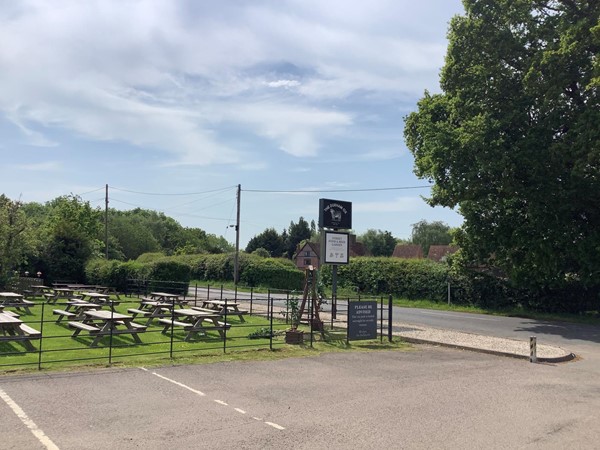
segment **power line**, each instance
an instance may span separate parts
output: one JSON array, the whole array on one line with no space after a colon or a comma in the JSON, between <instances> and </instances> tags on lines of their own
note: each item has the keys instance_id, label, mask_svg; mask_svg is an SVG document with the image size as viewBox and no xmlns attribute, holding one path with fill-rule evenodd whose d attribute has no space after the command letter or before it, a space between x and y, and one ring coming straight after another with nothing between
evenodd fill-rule
<instances>
[{"instance_id":1,"label":"power line","mask_svg":"<svg viewBox=\"0 0 600 450\"><path fill-rule=\"evenodd\" d=\"M182 213L172 212L175 214L181 216L186 216L200 218L209 220L213 220L229 222L231 219L220 218L204 216L186 213ZM147 207L142 206L123 201L115 198L111 198L111 201L124 204L138 208L143 209L147 209ZM161 212L165 213L170 211L168 210L163 210L154 208L155 210Z\"/></svg>"},{"instance_id":2,"label":"power line","mask_svg":"<svg viewBox=\"0 0 600 450\"><path fill-rule=\"evenodd\" d=\"M79 194L77 194L75 195L81 196L92 193L100 191L105 189L105 187L101 187L101 188L96 189Z\"/></svg>"},{"instance_id":3,"label":"power line","mask_svg":"<svg viewBox=\"0 0 600 450\"><path fill-rule=\"evenodd\" d=\"M211 193L216 192L220 192L233 189L237 186L233 186L217 189L198 192L182 193L160 193L142 192L124 189L118 188L113 186L109 186L111 190L116 190L131 193L143 195L166 196L178 196L197 195Z\"/></svg>"},{"instance_id":4,"label":"power line","mask_svg":"<svg viewBox=\"0 0 600 450\"><path fill-rule=\"evenodd\" d=\"M378 188L356 189L345 189L315 190L271 190L249 189L242 189L246 192L263 193L324 193L347 192L361 192L382 191L401 190L420 189L431 188L433 185L428 185L426 186L416 186L400 187Z\"/></svg>"}]
</instances>

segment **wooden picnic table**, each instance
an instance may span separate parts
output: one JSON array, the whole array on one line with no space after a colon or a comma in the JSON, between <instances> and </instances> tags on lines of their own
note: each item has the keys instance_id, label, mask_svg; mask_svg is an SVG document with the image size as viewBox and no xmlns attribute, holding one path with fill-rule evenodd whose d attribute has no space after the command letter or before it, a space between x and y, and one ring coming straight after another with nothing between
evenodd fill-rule
<instances>
[{"instance_id":1,"label":"wooden picnic table","mask_svg":"<svg viewBox=\"0 0 600 450\"><path fill-rule=\"evenodd\" d=\"M164 302L170 302L178 306L183 309L188 302L177 294L173 294L164 292L150 292L149 297L153 300Z\"/></svg>"},{"instance_id":2,"label":"wooden picnic table","mask_svg":"<svg viewBox=\"0 0 600 450\"><path fill-rule=\"evenodd\" d=\"M88 310L92 310L99 309L100 305L93 303L77 299L74 299L67 302L65 309L54 309L53 314L58 316L56 323L60 323L63 318L66 317L72 320L83 320L85 316L84 312Z\"/></svg>"},{"instance_id":3,"label":"wooden picnic table","mask_svg":"<svg viewBox=\"0 0 600 450\"><path fill-rule=\"evenodd\" d=\"M203 300L202 307L192 307L192 309L205 310L207 309L212 310L219 311L221 315L225 316L226 315L232 316L233 315L238 316L241 322L246 322L243 316L249 312L247 311L239 309L239 304L235 302L231 302L223 300L213 300L207 299Z\"/></svg>"},{"instance_id":4,"label":"wooden picnic table","mask_svg":"<svg viewBox=\"0 0 600 450\"><path fill-rule=\"evenodd\" d=\"M41 337L41 333L25 324L23 321L14 315L3 312L0 315L0 333L2 334L0 337L0 341L21 341L28 351L35 351L35 348L30 341L33 339L38 339Z\"/></svg>"},{"instance_id":5,"label":"wooden picnic table","mask_svg":"<svg viewBox=\"0 0 600 450\"><path fill-rule=\"evenodd\" d=\"M206 332L212 330L217 330L222 338L225 336L224 331L230 328L231 325L221 321L222 317L218 312L210 312L200 311L193 309L174 309L172 312L172 318L165 318L159 319L159 322L165 325L161 333L165 334L170 327L181 326L187 333L183 341L188 341L200 334L207 336ZM212 325L206 326L204 324L205 322Z\"/></svg>"},{"instance_id":6,"label":"wooden picnic table","mask_svg":"<svg viewBox=\"0 0 600 450\"><path fill-rule=\"evenodd\" d=\"M90 303L95 303L98 305L105 305L109 306L111 310L115 311L115 307L121 303L119 301L115 301L110 299L110 294L104 294L96 292L82 292L78 295L80 295L82 300L92 302Z\"/></svg>"},{"instance_id":7,"label":"wooden picnic table","mask_svg":"<svg viewBox=\"0 0 600 450\"><path fill-rule=\"evenodd\" d=\"M159 318L171 317L174 304L173 302L163 302L151 299L152 298L142 298L138 308L130 308L126 311L134 316L134 320L138 315L147 319L145 326L151 325L152 320Z\"/></svg>"},{"instance_id":8,"label":"wooden picnic table","mask_svg":"<svg viewBox=\"0 0 600 450\"><path fill-rule=\"evenodd\" d=\"M68 321L69 326L76 329L71 337L77 337L81 331L87 331L91 335L95 337L90 346L95 348L103 336L125 334L131 334L136 343L143 343L137 334L146 331L146 326L133 322L133 317L128 315L113 312L104 310L88 310L84 312L85 318L81 321Z\"/></svg>"},{"instance_id":9,"label":"wooden picnic table","mask_svg":"<svg viewBox=\"0 0 600 450\"><path fill-rule=\"evenodd\" d=\"M10 292L0 292L0 303L5 307L13 307L17 309L24 309L28 314L32 314L28 307L35 305L35 303L29 300L25 300L23 295L18 293Z\"/></svg>"}]
</instances>

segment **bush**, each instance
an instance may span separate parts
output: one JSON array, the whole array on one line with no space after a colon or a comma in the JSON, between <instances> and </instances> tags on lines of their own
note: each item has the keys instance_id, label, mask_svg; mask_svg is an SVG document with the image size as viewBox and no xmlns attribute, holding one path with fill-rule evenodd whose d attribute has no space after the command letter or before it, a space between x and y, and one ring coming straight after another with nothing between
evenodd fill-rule
<instances>
[{"instance_id":1,"label":"bush","mask_svg":"<svg viewBox=\"0 0 600 450\"><path fill-rule=\"evenodd\" d=\"M357 289L361 292L375 295L380 294L390 294L411 299L428 299L436 301L441 301L445 299L447 294L447 282L449 270L446 265L423 259L405 259L382 257L358 257L351 259L350 264L338 267L338 286ZM321 270L321 279L324 284L331 285L331 266L324 266Z\"/></svg>"},{"instance_id":2,"label":"bush","mask_svg":"<svg viewBox=\"0 0 600 450\"><path fill-rule=\"evenodd\" d=\"M283 264L276 259L256 257L248 261L240 276L240 280L249 286L263 286L275 289L297 290L302 288L304 280L304 274L296 268Z\"/></svg>"}]
</instances>

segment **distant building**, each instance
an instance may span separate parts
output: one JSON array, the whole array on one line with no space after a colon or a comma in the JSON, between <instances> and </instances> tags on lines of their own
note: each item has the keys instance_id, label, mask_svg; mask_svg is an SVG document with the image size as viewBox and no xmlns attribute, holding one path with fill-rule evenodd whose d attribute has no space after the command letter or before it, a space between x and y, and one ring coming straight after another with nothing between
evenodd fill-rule
<instances>
[{"instance_id":1,"label":"distant building","mask_svg":"<svg viewBox=\"0 0 600 450\"><path fill-rule=\"evenodd\" d=\"M394 249L392 257L400 258L405 259L420 259L424 258L424 255L421 246L414 244L397 244Z\"/></svg>"},{"instance_id":2,"label":"distant building","mask_svg":"<svg viewBox=\"0 0 600 450\"><path fill-rule=\"evenodd\" d=\"M315 269L319 269L320 265L320 243L314 242L306 242L300 246L298 246L297 250L294 256L296 267L303 270L311 264ZM356 235L350 234L349 239L350 257L365 256L371 256L364 244L356 241Z\"/></svg>"},{"instance_id":3,"label":"distant building","mask_svg":"<svg viewBox=\"0 0 600 450\"><path fill-rule=\"evenodd\" d=\"M452 254L458 251L459 247L450 245L431 245L429 249L428 255L428 259L439 262L446 258L447 256Z\"/></svg>"}]
</instances>

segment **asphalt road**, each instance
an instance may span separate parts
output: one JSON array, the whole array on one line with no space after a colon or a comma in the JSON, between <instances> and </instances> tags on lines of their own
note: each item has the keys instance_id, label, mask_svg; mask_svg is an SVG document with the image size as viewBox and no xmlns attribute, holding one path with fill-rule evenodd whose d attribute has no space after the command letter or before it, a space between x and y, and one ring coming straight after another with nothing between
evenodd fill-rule
<instances>
[{"instance_id":1,"label":"asphalt road","mask_svg":"<svg viewBox=\"0 0 600 450\"><path fill-rule=\"evenodd\" d=\"M393 307L394 322L399 322L432 327L505 338L528 340L530 336L536 336L539 343L557 345L563 348L595 353L600 343L600 326L585 325L562 322L555 322L527 319L515 317L507 317L412 308ZM278 306L285 306L285 295L272 294ZM254 301L265 303L266 294L254 294ZM250 293L237 292L238 299L249 300ZM223 296L232 299L236 296L233 291L223 290ZM198 289L198 298L204 298L207 294L206 289ZM220 295L220 290L212 290L210 296ZM323 307L323 311L329 311L332 306L328 304ZM344 302L339 300L338 307L343 308Z\"/></svg>"},{"instance_id":2,"label":"asphalt road","mask_svg":"<svg viewBox=\"0 0 600 450\"><path fill-rule=\"evenodd\" d=\"M529 363L519 360L450 349L420 346L414 351L379 351L364 353L331 353L318 357L262 362L238 362L159 368L97 371L92 373L54 374L25 377L0 377L0 449L89 449L104 448L185 449L190 448L239 449L371 449L380 448L435 449L506 448L539 449L595 449L600 438L600 377L591 377L576 363L554 365Z\"/></svg>"}]
</instances>

